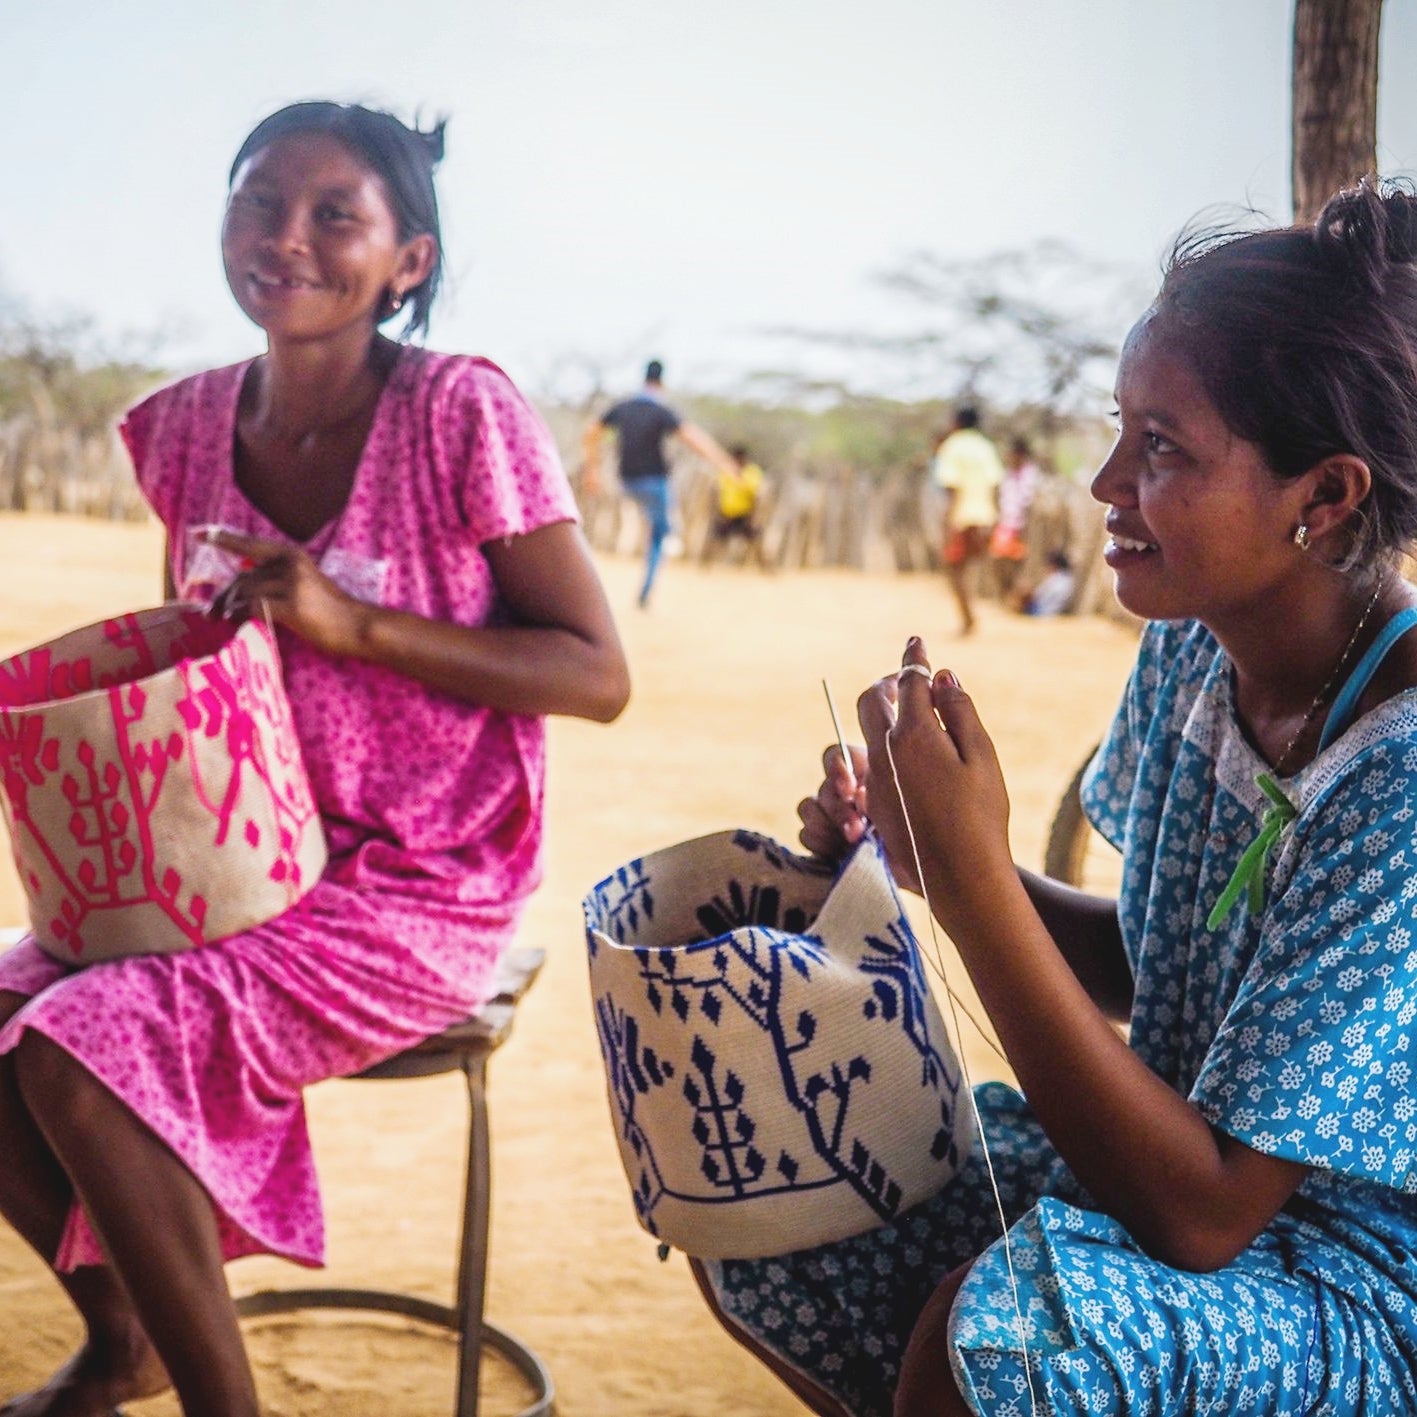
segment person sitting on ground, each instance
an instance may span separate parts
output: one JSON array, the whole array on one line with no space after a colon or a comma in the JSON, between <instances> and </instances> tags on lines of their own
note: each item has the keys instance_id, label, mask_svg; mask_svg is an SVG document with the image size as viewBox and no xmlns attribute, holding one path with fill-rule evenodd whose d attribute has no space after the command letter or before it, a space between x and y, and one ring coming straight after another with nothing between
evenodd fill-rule
<instances>
[{"instance_id":1,"label":"person sitting on ground","mask_svg":"<svg viewBox=\"0 0 1417 1417\"><path fill-rule=\"evenodd\" d=\"M1076 590L1076 579L1067 552L1055 549L1048 557L1049 570L1032 589L1027 591L1019 598L1018 607L1023 614L1031 616L1050 616L1066 614L1071 610Z\"/></svg>"},{"instance_id":2,"label":"person sitting on ground","mask_svg":"<svg viewBox=\"0 0 1417 1417\"><path fill-rule=\"evenodd\" d=\"M266 337L264 354L163 388L131 411L122 427L140 486L167 530L170 587L195 585L194 548L224 550L246 567L220 591L216 612L275 623L292 714L330 849L326 874L294 908L263 926L186 953L137 955L70 971L26 939L0 957L0 1212L55 1273L87 1328L81 1349L45 1387L4 1404L4 1417L99 1417L173 1385L186 1417L256 1417L257 1399L222 1264L237 1256L270 1252L309 1266L323 1262L323 1222L301 1092L315 1080L357 1073L466 1017L490 997L495 966L542 871L545 714L613 720L629 697L627 665L548 429L503 372L485 359L443 354L385 337L379 328L403 311L406 337L425 332L443 264L433 173L443 151L443 125L424 132L368 108L313 101L283 108L256 126L234 158L221 240L227 280L238 306Z\"/></svg>"},{"instance_id":3,"label":"person sitting on ground","mask_svg":"<svg viewBox=\"0 0 1417 1417\"><path fill-rule=\"evenodd\" d=\"M1127 336L1116 381L1118 436L1091 488L1107 509L1105 554L1121 605L1149 621L1120 710L1082 785L1091 823L1123 851L1121 900L1100 899L1036 876L1010 859L1008 793L987 731L955 673L931 670L920 639L907 643L902 669L866 691L858 705L867 748L826 752L826 782L800 808L807 847L838 859L873 826L901 885L923 892L966 967L1022 1091L991 1082L974 1091L985 1141L939 1194L887 1225L847 1241L767 1259L699 1264L716 1312L820 1414L885 1417L1236 1413L1264 1416L1417 1412L1417 1114L1411 1045L1417 1008L1417 592L1401 575L1417 524L1417 196L1368 184L1333 198L1312 226L1186 240L1173 255L1157 298Z\"/></svg>"},{"instance_id":4,"label":"person sitting on ground","mask_svg":"<svg viewBox=\"0 0 1417 1417\"><path fill-rule=\"evenodd\" d=\"M715 558L718 551L736 539L744 540L761 565L761 531L757 516L764 479L763 470L750 456L746 445L736 444L729 448L731 466L718 472L716 491L716 513L703 549L702 562L707 565Z\"/></svg>"}]
</instances>

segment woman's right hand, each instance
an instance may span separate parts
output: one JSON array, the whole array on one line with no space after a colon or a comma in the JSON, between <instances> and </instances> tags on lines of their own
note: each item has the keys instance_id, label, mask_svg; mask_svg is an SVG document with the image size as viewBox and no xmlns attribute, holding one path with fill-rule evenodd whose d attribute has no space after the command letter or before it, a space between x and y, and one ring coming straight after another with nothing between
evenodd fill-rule
<instances>
[{"instance_id":1,"label":"woman's right hand","mask_svg":"<svg viewBox=\"0 0 1417 1417\"><path fill-rule=\"evenodd\" d=\"M824 779L814 795L798 803L798 813L803 825L798 838L809 851L830 861L840 860L864 835L868 825L864 810L867 755L866 748L853 745L848 750L851 756L850 767L837 745L831 745L823 754Z\"/></svg>"}]
</instances>

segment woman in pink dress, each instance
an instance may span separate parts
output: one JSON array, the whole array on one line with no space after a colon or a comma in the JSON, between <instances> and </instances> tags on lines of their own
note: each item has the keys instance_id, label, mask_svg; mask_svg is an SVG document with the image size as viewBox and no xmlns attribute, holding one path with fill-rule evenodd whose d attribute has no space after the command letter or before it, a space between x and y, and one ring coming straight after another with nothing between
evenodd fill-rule
<instances>
[{"instance_id":1,"label":"woman in pink dress","mask_svg":"<svg viewBox=\"0 0 1417 1417\"><path fill-rule=\"evenodd\" d=\"M183 955L141 955L70 972L24 940L0 961L0 1212L54 1269L87 1325L84 1345L45 1387L0 1406L2 1417L95 1417L173 1384L186 1414L255 1414L255 1391L222 1270L225 1259L260 1251L320 1264L324 1230L300 1093L312 1081L356 1072L465 1016L487 997L492 969L540 875L545 714L615 719L630 692L626 663L548 431L505 375L486 360L437 354L383 337L378 327L405 310L404 336L425 330L443 262L432 173L442 154L442 126L426 134L366 108L311 102L282 109L252 131L234 161L221 247L235 300L268 339L262 356L167 387L131 411L122 429L142 488L169 532L171 586L188 594L216 591L220 614L268 613L277 626L292 709L331 851L326 876L294 909L263 927Z\"/></svg>"}]
</instances>

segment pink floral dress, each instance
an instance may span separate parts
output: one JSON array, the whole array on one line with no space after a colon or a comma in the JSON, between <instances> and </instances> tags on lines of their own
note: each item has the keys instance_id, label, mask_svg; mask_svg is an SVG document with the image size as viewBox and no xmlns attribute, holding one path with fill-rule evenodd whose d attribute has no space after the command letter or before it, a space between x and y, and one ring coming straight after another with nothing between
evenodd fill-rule
<instances>
[{"instance_id":1,"label":"pink floral dress","mask_svg":"<svg viewBox=\"0 0 1417 1417\"><path fill-rule=\"evenodd\" d=\"M330 847L330 863L320 883L293 909L261 928L183 954L140 956L68 971L26 939L0 958L0 988L30 999L0 1033L0 1053L33 1028L76 1057L179 1155L212 1196L226 1257L267 1251L310 1265L323 1260L323 1221L301 1094L312 1081L357 1072L464 1017L486 998L492 971L541 872L544 754L543 721L463 703L380 667L328 657L281 631L282 657L298 733ZM546 426L500 370L487 361L405 347L386 383L344 512L305 545L332 579L365 600L464 625L494 624L502 610L482 545L577 516L572 496ZM123 428L141 487L169 532L175 583L191 588L211 571L187 555L187 528L209 523L288 541L243 495L232 476L236 411L247 363L197 375L155 394L130 412ZM76 1204L59 1247L58 1269L102 1262L94 1233Z\"/></svg>"}]
</instances>

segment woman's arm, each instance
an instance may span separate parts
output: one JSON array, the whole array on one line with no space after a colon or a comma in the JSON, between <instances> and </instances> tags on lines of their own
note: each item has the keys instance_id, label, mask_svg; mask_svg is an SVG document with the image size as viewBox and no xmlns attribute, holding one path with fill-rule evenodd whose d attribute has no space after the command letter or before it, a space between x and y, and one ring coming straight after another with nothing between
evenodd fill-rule
<instances>
[{"instance_id":1,"label":"woman's arm","mask_svg":"<svg viewBox=\"0 0 1417 1417\"><path fill-rule=\"evenodd\" d=\"M695 452L720 471L729 471L736 470L736 465L726 452L711 435L694 424L683 421L676 430L676 436Z\"/></svg>"},{"instance_id":2,"label":"woman's arm","mask_svg":"<svg viewBox=\"0 0 1417 1417\"><path fill-rule=\"evenodd\" d=\"M1125 1022L1130 1018L1134 979L1122 943L1116 900L1088 894L1051 878L1016 867L1020 881L1039 918L1071 970L1098 1008L1113 1022Z\"/></svg>"},{"instance_id":3,"label":"woman's arm","mask_svg":"<svg viewBox=\"0 0 1417 1417\"><path fill-rule=\"evenodd\" d=\"M893 790L871 791L871 767L865 748L850 746L850 766L834 744L823 755L824 778L816 794L798 803L802 844L815 854L836 862L861 838L870 823L875 826L898 887L920 894L921 890L897 798ZM1015 868L1028 896L1063 957L1087 993L1109 1019L1123 1023L1130 1017L1133 989L1132 971L1123 950L1115 900L1091 895L1022 868ZM889 687L882 685L881 693L893 692L894 679Z\"/></svg>"},{"instance_id":4,"label":"woman's arm","mask_svg":"<svg viewBox=\"0 0 1417 1417\"><path fill-rule=\"evenodd\" d=\"M609 607L580 530L574 523L564 522L486 544L483 548L512 624L471 628L369 604L349 596L331 582L304 551L284 544L217 530L212 542L254 562L217 598L218 613L241 615L264 613L322 651L380 665L454 697L509 713L570 715L608 722L619 715L629 698L629 672Z\"/></svg>"},{"instance_id":5,"label":"woman's arm","mask_svg":"<svg viewBox=\"0 0 1417 1417\"><path fill-rule=\"evenodd\" d=\"M861 698L861 719L868 738L871 781L892 781L892 756L920 851L928 900L959 951L1032 1108L1054 1145L1101 1208L1119 1220L1148 1252L1177 1267L1204 1271L1225 1265L1250 1244L1308 1174L1304 1166L1258 1153L1217 1130L1127 1047L1090 995L1049 927L1061 900L1066 911L1077 905L1053 888L1034 892L1013 866L1007 843L1008 800L990 740L954 676L908 673L896 692L879 685ZM924 648L913 641L906 659L924 665Z\"/></svg>"}]
</instances>

